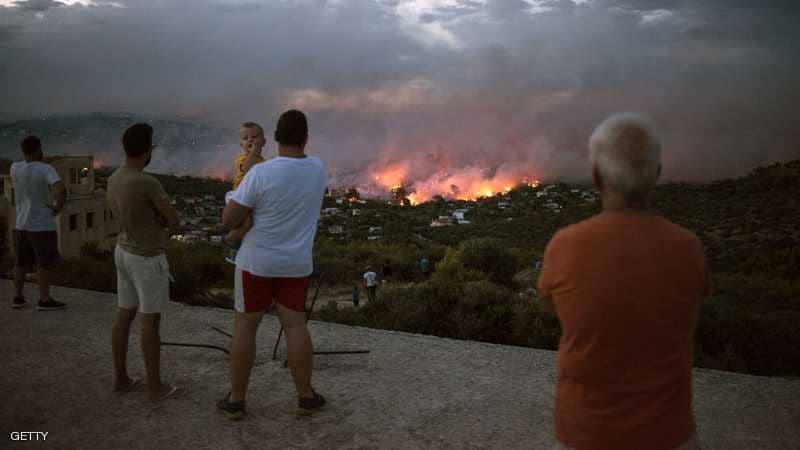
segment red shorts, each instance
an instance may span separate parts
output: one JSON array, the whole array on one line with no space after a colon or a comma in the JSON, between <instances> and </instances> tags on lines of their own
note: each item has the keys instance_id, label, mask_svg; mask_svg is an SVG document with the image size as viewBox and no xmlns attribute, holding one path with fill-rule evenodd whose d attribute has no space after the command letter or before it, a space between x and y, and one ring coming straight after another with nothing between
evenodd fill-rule
<instances>
[{"instance_id":1,"label":"red shorts","mask_svg":"<svg viewBox=\"0 0 800 450\"><path fill-rule=\"evenodd\" d=\"M297 312L304 312L308 287L310 283L310 277L285 278L279 277L261 277L237 268L235 272L235 311L246 313L260 312L266 310L274 301L283 306Z\"/></svg>"}]
</instances>

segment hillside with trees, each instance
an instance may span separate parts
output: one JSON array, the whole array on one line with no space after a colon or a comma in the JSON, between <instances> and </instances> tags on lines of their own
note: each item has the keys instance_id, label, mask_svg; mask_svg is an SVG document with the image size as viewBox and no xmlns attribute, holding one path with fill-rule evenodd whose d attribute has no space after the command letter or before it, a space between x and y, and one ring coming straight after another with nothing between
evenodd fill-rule
<instances>
[{"instance_id":1,"label":"hillside with trees","mask_svg":"<svg viewBox=\"0 0 800 450\"><path fill-rule=\"evenodd\" d=\"M413 207L376 199L360 199L354 189L338 199L334 194L326 197L315 248L315 265L327 293L346 299L368 264L374 267L387 284L379 290L379 300L354 309L333 301L315 315L320 319L348 324L531 347L557 349L560 328L556 319L540 311L535 285L538 263L549 239L558 229L596 214L601 207L589 186L557 184L545 186L520 186L506 193L473 201L453 201L442 198ZM713 281L714 295L702 305L696 340L696 365L703 367L766 375L800 376L800 227L800 160L757 169L745 177L702 184L668 183L656 187L652 206L658 213L696 233L704 243ZM222 261L227 250L209 243L184 244L172 242L168 254L174 280L171 298L192 304L230 307L232 266ZM82 258L64 263L59 269L56 284L113 292L116 277L110 255L88 244ZM221 199L229 185L220 180L157 175L171 195L211 195ZM464 211L463 223L432 227L438 218L451 217L456 211ZM428 280L420 272L419 261L426 256L436 268Z\"/></svg>"}]
</instances>

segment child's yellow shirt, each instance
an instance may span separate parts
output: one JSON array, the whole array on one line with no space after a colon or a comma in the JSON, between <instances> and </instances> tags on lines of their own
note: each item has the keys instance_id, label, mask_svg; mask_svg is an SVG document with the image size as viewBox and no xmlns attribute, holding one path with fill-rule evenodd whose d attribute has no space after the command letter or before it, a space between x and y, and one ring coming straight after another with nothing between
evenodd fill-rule
<instances>
[{"instance_id":1,"label":"child's yellow shirt","mask_svg":"<svg viewBox=\"0 0 800 450\"><path fill-rule=\"evenodd\" d=\"M248 154L244 152L240 152L235 161L235 167L236 171L235 175L233 179L233 189L235 190L239 185L243 179L245 175L245 171L243 169L244 162L246 161ZM260 163L266 160L261 156L259 156L256 161L256 163Z\"/></svg>"}]
</instances>

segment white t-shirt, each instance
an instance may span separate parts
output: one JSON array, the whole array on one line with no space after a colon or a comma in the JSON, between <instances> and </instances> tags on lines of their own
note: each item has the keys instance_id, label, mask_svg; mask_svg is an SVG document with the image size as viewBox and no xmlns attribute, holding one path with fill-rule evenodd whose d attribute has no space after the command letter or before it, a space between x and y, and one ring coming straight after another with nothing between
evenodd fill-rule
<instances>
[{"instance_id":1,"label":"white t-shirt","mask_svg":"<svg viewBox=\"0 0 800 450\"><path fill-rule=\"evenodd\" d=\"M376 286L377 284L377 275L374 271L371 271L364 273L363 277L368 287Z\"/></svg>"},{"instance_id":2,"label":"white t-shirt","mask_svg":"<svg viewBox=\"0 0 800 450\"><path fill-rule=\"evenodd\" d=\"M254 225L246 234L236 257L236 266L257 276L270 277L301 277L310 275L313 271L313 244L327 180L323 163L319 158L310 156L303 158L277 157L252 167L229 199L252 210Z\"/></svg>"},{"instance_id":3,"label":"white t-shirt","mask_svg":"<svg viewBox=\"0 0 800 450\"><path fill-rule=\"evenodd\" d=\"M39 231L56 231L56 224L52 210L47 206L52 204L50 187L61 179L51 165L37 161L19 161L12 164L10 170L15 192L16 224L15 229L34 232Z\"/></svg>"}]
</instances>

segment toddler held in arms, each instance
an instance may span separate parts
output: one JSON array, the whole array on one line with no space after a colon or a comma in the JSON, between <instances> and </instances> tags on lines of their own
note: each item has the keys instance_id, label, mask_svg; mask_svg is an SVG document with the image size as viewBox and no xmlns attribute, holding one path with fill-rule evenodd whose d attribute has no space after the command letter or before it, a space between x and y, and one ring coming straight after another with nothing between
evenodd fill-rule
<instances>
[{"instance_id":1,"label":"toddler held in arms","mask_svg":"<svg viewBox=\"0 0 800 450\"><path fill-rule=\"evenodd\" d=\"M263 162L262 152L265 145L266 141L262 127L254 122L245 122L240 127L240 146L242 150L238 155L235 161L235 175L233 179L233 190L235 191L244 178L247 172L256 164ZM236 252L240 246L243 238L253 225L253 221L252 214L248 213L246 217L238 227L230 230L222 242L234 250L233 254L226 257L226 261L235 264L235 260ZM229 192L225 199L230 196L231 192Z\"/></svg>"}]
</instances>

